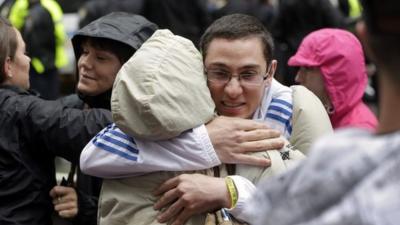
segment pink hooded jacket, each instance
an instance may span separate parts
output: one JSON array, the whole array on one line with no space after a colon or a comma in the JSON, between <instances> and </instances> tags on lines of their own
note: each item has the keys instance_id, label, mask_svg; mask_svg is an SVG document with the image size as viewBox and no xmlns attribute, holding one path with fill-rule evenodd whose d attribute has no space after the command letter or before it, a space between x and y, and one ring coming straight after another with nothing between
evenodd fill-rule
<instances>
[{"instance_id":1,"label":"pink hooded jacket","mask_svg":"<svg viewBox=\"0 0 400 225\"><path fill-rule=\"evenodd\" d=\"M327 29L322 29L311 33L304 38L296 54L290 58L288 63L290 66L311 67L320 67L326 89L335 111L329 116L333 127L336 128L348 126L364 128L375 130L377 124L377 120L375 116L363 102L362 99L367 83L367 77L363 50L361 45L357 38L351 33L347 31L339 29Z\"/></svg>"}]
</instances>

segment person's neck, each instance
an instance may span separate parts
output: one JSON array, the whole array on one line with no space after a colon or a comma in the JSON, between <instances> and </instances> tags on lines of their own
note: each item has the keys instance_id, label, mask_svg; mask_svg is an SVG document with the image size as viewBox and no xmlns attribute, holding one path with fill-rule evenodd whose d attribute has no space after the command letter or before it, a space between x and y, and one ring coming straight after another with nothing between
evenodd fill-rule
<instances>
[{"instance_id":1,"label":"person's neck","mask_svg":"<svg viewBox=\"0 0 400 225\"><path fill-rule=\"evenodd\" d=\"M400 89L398 84L387 78L386 74L379 74L379 88L380 92L379 107L379 124L377 129L377 133L380 134L391 133L400 130L400 117L399 119L400 111L400 104L398 104L400 97Z\"/></svg>"}]
</instances>

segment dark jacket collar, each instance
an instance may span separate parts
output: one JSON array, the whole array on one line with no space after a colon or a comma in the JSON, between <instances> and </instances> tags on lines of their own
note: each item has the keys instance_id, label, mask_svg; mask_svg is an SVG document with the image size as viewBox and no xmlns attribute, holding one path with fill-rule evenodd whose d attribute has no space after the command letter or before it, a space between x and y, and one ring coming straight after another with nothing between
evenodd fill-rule
<instances>
[{"instance_id":1,"label":"dark jacket collar","mask_svg":"<svg viewBox=\"0 0 400 225\"><path fill-rule=\"evenodd\" d=\"M84 102L91 108L101 108L110 110L111 108L110 102L111 100L111 96L112 90L109 90L105 92L95 96L88 96L81 93L77 92L80 99Z\"/></svg>"}]
</instances>

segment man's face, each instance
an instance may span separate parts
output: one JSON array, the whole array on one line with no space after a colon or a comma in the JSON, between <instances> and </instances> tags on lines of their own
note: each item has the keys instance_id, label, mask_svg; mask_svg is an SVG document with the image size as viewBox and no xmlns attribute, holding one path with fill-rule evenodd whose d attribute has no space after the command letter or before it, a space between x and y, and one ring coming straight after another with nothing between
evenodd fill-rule
<instances>
[{"instance_id":1,"label":"man's face","mask_svg":"<svg viewBox=\"0 0 400 225\"><path fill-rule=\"evenodd\" d=\"M223 71L223 73L233 75L233 77L225 84L221 84L209 81L208 84L212 97L216 105L217 112L221 115L234 117L247 118L251 118L258 106L260 106L266 85L269 85L272 79L272 75L265 79L254 85L245 85L237 79L239 74L256 74L263 77L267 76L267 63L263 53L263 46L259 37L250 37L250 38L231 40L220 38L213 39L210 43L205 58L205 68L208 73L211 71Z\"/></svg>"}]
</instances>

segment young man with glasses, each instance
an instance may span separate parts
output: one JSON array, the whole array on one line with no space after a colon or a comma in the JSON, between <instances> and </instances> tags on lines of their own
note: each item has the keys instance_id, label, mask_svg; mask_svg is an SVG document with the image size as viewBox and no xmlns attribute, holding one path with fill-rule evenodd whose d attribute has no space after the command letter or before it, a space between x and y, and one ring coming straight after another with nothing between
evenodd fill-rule
<instances>
[{"instance_id":1,"label":"young man with glasses","mask_svg":"<svg viewBox=\"0 0 400 225\"><path fill-rule=\"evenodd\" d=\"M300 87L292 89L282 85L273 78L277 63L272 57L273 43L270 34L258 20L251 16L236 14L223 17L212 24L203 35L200 46L203 54L204 70L207 77L209 89L219 115L264 121L268 126L279 131L296 149L300 149L306 152L309 145L316 137L331 130L329 120L323 107L317 97L307 90ZM161 185L155 193L164 194L155 205L155 209L161 209L170 204L158 217L159 222L173 222L178 225L184 223L189 219L198 218L193 215L221 208L231 208L230 212L236 217L245 220L249 219L242 212L244 207L243 203L255 189L252 182L256 183L262 176L270 176L280 170L275 171L259 167L243 166L236 165L236 171L239 176L229 176L228 181L232 180L234 187L232 191L238 194L237 202L228 192L225 178L217 178L199 174L185 174L172 178ZM111 160L115 155L104 156L104 150L90 142L83 153L85 162L86 171L96 176L116 177L137 175L138 169L132 164L117 164ZM271 159L273 166L290 157L290 150L287 146L278 152L278 160ZM113 203L112 211L122 210L124 200L120 198L121 204L115 202L118 196L108 197L106 201L103 197L103 204ZM110 212L103 211L102 215L104 224L112 222ZM131 178L130 185L135 180L137 185L143 177ZM117 168L118 166L121 172L106 170L104 168ZM101 161L95 159L100 152L103 156ZM268 153L261 153L260 157L268 157ZM165 170L171 170L171 165L165 165ZM227 174L222 168L221 177ZM115 184L123 182L117 181L107 181ZM175 161L183 160L176 157ZM161 165L156 165L159 170ZM149 176L157 176L153 173ZM302 97L296 96L295 92Z\"/></svg>"}]
</instances>

